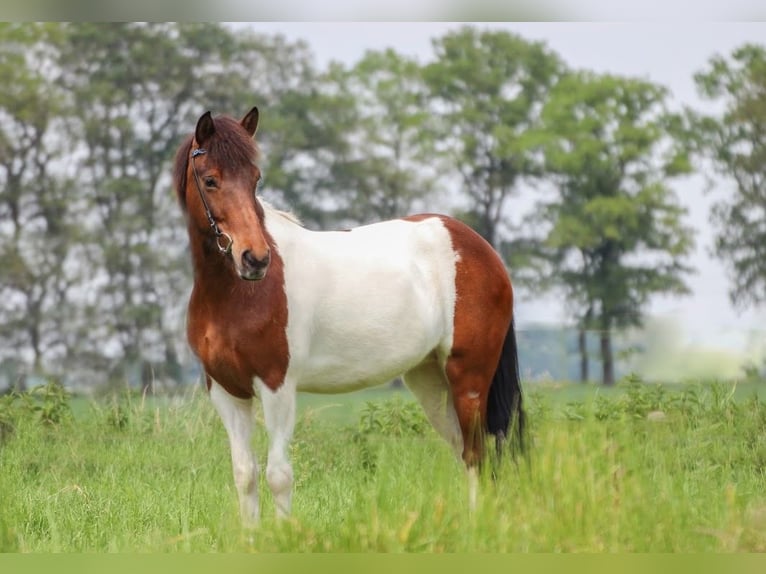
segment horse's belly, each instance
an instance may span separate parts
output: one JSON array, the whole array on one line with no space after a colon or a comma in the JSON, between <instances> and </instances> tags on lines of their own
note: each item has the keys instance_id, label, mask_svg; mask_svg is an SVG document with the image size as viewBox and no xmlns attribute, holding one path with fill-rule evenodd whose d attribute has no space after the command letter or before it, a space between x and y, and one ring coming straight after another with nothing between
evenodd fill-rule
<instances>
[{"instance_id":1,"label":"horse's belly","mask_svg":"<svg viewBox=\"0 0 766 574\"><path fill-rule=\"evenodd\" d=\"M314 355L308 361L297 380L297 388L302 391L322 393L334 393L347 392L382 384L390 381L420 363L429 352L421 348L422 352L410 354L397 353L393 356L384 350L373 353L364 352L339 354L334 356Z\"/></svg>"},{"instance_id":2,"label":"horse's belly","mask_svg":"<svg viewBox=\"0 0 766 574\"><path fill-rule=\"evenodd\" d=\"M331 324L313 325L311 337L304 342L303 349L291 356L291 367L297 375L296 380L299 389L315 392L343 392L384 383L400 375L420 363L443 343L446 326L442 320L441 314L429 309L413 309L400 301L400 305L377 307L378 313L363 312L352 307L344 314L344 318Z\"/></svg>"}]
</instances>

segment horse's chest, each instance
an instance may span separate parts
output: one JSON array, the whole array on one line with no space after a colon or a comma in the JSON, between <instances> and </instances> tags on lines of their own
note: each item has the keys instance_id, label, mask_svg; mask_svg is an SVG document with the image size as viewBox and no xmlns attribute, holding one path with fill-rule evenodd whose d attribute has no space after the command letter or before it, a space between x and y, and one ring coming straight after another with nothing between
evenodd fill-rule
<instances>
[{"instance_id":1,"label":"horse's chest","mask_svg":"<svg viewBox=\"0 0 766 574\"><path fill-rule=\"evenodd\" d=\"M214 314L197 311L190 305L188 324L188 337L191 348L201 361L206 373L233 395L242 398L253 397L253 383L255 378L262 380L268 387L275 390L283 383L288 363L288 352L286 334L278 317L262 317L248 311L234 312L221 308Z\"/></svg>"}]
</instances>

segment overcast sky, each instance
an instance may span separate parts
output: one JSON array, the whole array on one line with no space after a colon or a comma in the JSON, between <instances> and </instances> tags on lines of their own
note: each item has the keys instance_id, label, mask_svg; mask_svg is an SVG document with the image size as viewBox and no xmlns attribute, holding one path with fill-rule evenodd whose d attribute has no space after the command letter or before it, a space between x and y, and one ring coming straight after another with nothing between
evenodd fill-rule
<instances>
[{"instance_id":1,"label":"overcast sky","mask_svg":"<svg viewBox=\"0 0 766 574\"><path fill-rule=\"evenodd\" d=\"M697 95L692 76L704 67L713 54L726 54L746 42L765 43L766 25L761 23L716 23L687 21L658 23L492 23L479 25L513 31L528 39L543 40L572 67L647 78L671 89L673 105L707 106ZM704 178L694 177L673 185L689 212L689 222L698 230L696 251L690 262L698 271L689 281L693 294L682 298L656 298L649 309L652 315L676 320L681 324L686 343L740 350L754 345L760 348L766 347L766 309L737 311L730 305L727 293L728 280L722 263L709 254L713 234L708 219L710 205L715 198L725 196L727 183L723 182L712 192L705 193ZM267 33L281 33L291 39L304 39L311 47L321 67L331 60L353 63L368 49L394 48L399 52L426 61L432 56L431 39L461 24L439 23L358 23L260 22L250 24L255 30ZM568 319L561 304L554 298L541 299L522 292L517 303L518 322L560 322Z\"/></svg>"}]
</instances>

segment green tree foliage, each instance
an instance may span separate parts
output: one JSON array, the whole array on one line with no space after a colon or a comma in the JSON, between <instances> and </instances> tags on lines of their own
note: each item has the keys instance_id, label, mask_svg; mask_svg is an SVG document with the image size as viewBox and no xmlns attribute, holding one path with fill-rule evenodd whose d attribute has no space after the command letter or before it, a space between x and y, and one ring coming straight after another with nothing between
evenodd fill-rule
<instances>
[{"instance_id":1,"label":"green tree foliage","mask_svg":"<svg viewBox=\"0 0 766 574\"><path fill-rule=\"evenodd\" d=\"M427 164L433 155L433 133L429 128L428 96L419 64L389 49L381 52L368 51L351 69L336 63L324 77L325 97L332 98L343 110L342 115L336 112L328 119L339 127L339 143L330 159L327 185L336 206L334 217L347 224L357 224L403 216L412 211L416 203L427 198L434 188L436 176Z\"/></svg>"},{"instance_id":2,"label":"green tree foliage","mask_svg":"<svg viewBox=\"0 0 766 574\"><path fill-rule=\"evenodd\" d=\"M398 216L414 210L427 210L437 181L465 202L462 216L515 263L514 281L526 268L536 287L562 289L581 328L601 329L606 381L610 381L611 329L639 323L644 305L654 293L683 292L684 258L692 242L667 179L689 169L683 155L675 152L674 121L664 111L665 92L649 83L583 74L566 75L560 59L543 45L508 33L463 27L434 40L434 61L425 67L393 50L368 53L353 65L317 70L310 48L304 43L214 23L29 23L0 25L0 201L0 370L12 363L31 373L66 376L67 384L88 373L94 382L140 375L144 382L178 379L186 347L183 332L186 297L190 284L186 231L170 185L170 161L179 142L203 112L238 114L257 104L261 109L262 197L293 210L310 226L322 228ZM731 76L730 84L708 81L711 98L737 93L731 117L719 126L708 118L703 125L729 146L715 157L722 172L732 157L748 199L763 190L760 132L758 98L762 66L754 48L733 65L717 64L718 76ZM509 243L508 198L532 177L556 184L551 196L542 193L536 223L545 236L522 234ZM728 240L759 230L745 203L731 212ZM766 240L754 239L751 248L753 258Z\"/></svg>"},{"instance_id":3,"label":"green tree foliage","mask_svg":"<svg viewBox=\"0 0 766 574\"><path fill-rule=\"evenodd\" d=\"M439 133L440 149L445 155L450 173L459 172L461 191L470 202L465 218L493 245L498 246L506 201L522 178L540 174L539 164L536 160L534 142L528 134L537 125L540 110L550 88L563 69L559 58L541 43L528 41L511 33L496 31L482 31L472 27L464 27L434 40L435 61L424 69L424 76L432 92L432 108L440 119Z\"/></svg>"},{"instance_id":4,"label":"green tree foliage","mask_svg":"<svg viewBox=\"0 0 766 574\"><path fill-rule=\"evenodd\" d=\"M689 270L684 262L692 247L692 231L682 222L685 212L668 183L671 178L687 172L690 167L674 135L674 120L665 110L666 90L649 82L606 75L572 73L563 78L554 89L542 113L543 129L537 134L545 157L545 168L555 186L551 198L540 202L537 217L547 231L538 248L549 264L540 268L541 284L558 287L563 291L572 313L583 329L599 329L604 384L614 383L611 336L614 328L640 325L647 302L654 294L687 292L684 276Z\"/></svg>"},{"instance_id":5,"label":"green tree foliage","mask_svg":"<svg viewBox=\"0 0 766 574\"><path fill-rule=\"evenodd\" d=\"M716 226L715 254L723 260L730 271L731 284L730 293L732 301L743 306L766 302L766 46L749 44L736 49L728 57L716 56L709 61L707 68L695 75L698 91L704 97L724 106L721 115L697 115L694 119L692 141L698 151L710 158L717 172L734 183L734 193L714 206L711 219Z\"/></svg>"},{"instance_id":6,"label":"green tree foliage","mask_svg":"<svg viewBox=\"0 0 766 574\"><path fill-rule=\"evenodd\" d=\"M56 141L65 107L52 70L52 48L58 40L55 27L42 24L6 24L0 24L0 71L4 85L0 93L0 266L2 270L0 317L0 361L27 362L30 370L43 370L43 355L61 358L70 342L64 328L68 318L68 309L63 305L75 276L66 267L73 244L77 239L77 228L66 218L70 211L69 192L72 186L65 175L52 169L51 164L62 159L64 152ZM14 374L18 381L23 382L26 371Z\"/></svg>"},{"instance_id":7,"label":"green tree foliage","mask_svg":"<svg viewBox=\"0 0 766 574\"><path fill-rule=\"evenodd\" d=\"M304 41L292 42L280 35L270 36L252 33L245 28L228 33L232 36L221 56L221 67L219 75L206 92L206 105L212 109L231 114L243 113L253 105L259 105L261 115L257 139L262 151L261 164L263 180L260 190L261 196L280 207L294 211L308 226L324 227L330 224L325 204L328 158L332 158L341 143L340 134L344 126L343 118L349 102L340 102L321 93L321 77L314 64L313 53Z\"/></svg>"},{"instance_id":8,"label":"green tree foliage","mask_svg":"<svg viewBox=\"0 0 766 574\"><path fill-rule=\"evenodd\" d=\"M72 113L67 119L85 152L78 163L79 218L87 235L81 246L94 272L86 284L90 295L83 305L85 320L78 325L84 346L80 351L95 357L111 356L112 377L124 379L124 369L143 362L142 379L147 386L153 377L151 364L167 364L177 373L177 346L182 339L169 314L179 313L178 304L185 289L183 269L184 230L172 195L168 189L167 163L200 103L209 78L193 71L214 66L215 55L199 45L184 45L184 39L225 37L217 26L194 26L192 30L173 24L84 24L66 24L59 56L63 86L71 99ZM98 350L109 343L109 352Z\"/></svg>"}]
</instances>

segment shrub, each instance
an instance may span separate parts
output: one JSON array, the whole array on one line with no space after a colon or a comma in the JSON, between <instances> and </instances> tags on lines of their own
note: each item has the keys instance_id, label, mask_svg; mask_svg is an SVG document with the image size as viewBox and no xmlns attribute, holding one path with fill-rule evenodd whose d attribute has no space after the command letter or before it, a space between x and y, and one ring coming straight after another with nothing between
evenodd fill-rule
<instances>
[{"instance_id":1,"label":"shrub","mask_svg":"<svg viewBox=\"0 0 766 574\"><path fill-rule=\"evenodd\" d=\"M361 414L357 430L363 435L378 434L389 437L416 436L422 435L429 428L429 424L420 406L415 402L405 400L398 395L382 403L368 401L365 405Z\"/></svg>"},{"instance_id":2,"label":"shrub","mask_svg":"<svg viewBox=\"0 0 766 574\"><path fill-rule=\"evenodd\" d=\"M57 426L72 419L72 414L70 404L70 395L62 385L54 380L22 393L13 392L0 398L0 442L8 440L13 434L21 422L26 421L45 426Z\"/></svg>"}]
</instances>

